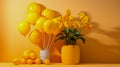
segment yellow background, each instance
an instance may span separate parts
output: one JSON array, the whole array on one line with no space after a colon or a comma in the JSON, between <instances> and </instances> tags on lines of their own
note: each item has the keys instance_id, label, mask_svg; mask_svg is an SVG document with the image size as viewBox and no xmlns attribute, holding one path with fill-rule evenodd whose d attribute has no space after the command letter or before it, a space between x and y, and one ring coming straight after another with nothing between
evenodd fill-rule
<instances>
[{"instance_id":1,"label":"yellow background","mask_svg":"<svg viewBox=\"0 0 120 67\"><path fill-rule=\"evenodd\" d=\"M80 11L85 11L89 13L93 22L93 29L87 35L87 42L85 45L81 45L81 62L88 62L86 63L93 62L97 62L95 63L103 62L110 63L108 62L116 63L120 62L120 12L120 0L0 0L0 61L11 61L12 58L15 57L21 56L23 52L26 48L25 47L25 39L17 30L17 25L21 20L25 19L26 13L26 6L31 2L37 2L42 4L49 8L57 11L63 14L65 13L66 9L71 9L72 12L77 18ZM28 41L29 47L39 53L39 48L35 46ZM77 43L81 44L81 41Z\"/></svg>"}]
</instances>

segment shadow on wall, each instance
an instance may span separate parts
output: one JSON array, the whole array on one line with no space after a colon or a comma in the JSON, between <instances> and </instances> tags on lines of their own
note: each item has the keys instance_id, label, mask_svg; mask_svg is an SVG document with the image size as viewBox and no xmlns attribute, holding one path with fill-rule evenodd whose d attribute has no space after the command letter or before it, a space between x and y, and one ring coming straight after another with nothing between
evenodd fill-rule
<instances>
[{"instance_id":1,"label":"shadow on wall","mask_svg":"<svg viewBox=\"0 0 120 67\"><path fill-rule=\"evenodd\" d=\"M101 30L99 25L94 23L92 32L102 35L106 37L107 37L107 39L105 38L103 36L103 38L99 36L98 38L102 39L100 40L98 40L94 38L90 38L93 37L94 37L96 36L86 37L87 40L85 45L81 45L81 63L119 63L120 61L120 27L116 27L112 29L114 29L114 31L107 31L102 29ZM103 43L103 42L107 42L108 43ZM108 39L112 39L110 40L106 40Z\"/></svg>"}]
</instances>

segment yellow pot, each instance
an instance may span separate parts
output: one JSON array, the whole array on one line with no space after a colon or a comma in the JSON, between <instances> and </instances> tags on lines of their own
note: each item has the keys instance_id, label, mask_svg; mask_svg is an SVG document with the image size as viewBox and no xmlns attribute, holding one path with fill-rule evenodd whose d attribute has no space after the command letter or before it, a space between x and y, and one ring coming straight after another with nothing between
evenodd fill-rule
<instances>
[{"instance_id":1,"label":"yellow pot","mask_svg":"<svg viewBox=\"0 0 120 67\"><path fill-rule=\"evenodd\" d=\"M61 55L62 63L65 64L71 64L71 65L75 64L79 64L80 62L80 46L78 45L66 45L62 47Z\"/></svg>"}]
</instances>

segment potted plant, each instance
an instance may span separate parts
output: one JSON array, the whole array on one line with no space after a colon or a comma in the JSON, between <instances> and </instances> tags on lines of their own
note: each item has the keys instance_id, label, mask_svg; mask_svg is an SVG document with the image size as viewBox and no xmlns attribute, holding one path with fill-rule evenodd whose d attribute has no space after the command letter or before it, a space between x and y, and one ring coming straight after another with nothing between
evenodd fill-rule
<instances>
[{"instance_id":1,"label":"potted plant","mask_svg":"<svg viewBox=\"0 0 120 67\"><path fill-rule=\"evenodd\" d=\"M84 37L82 33L83 33L83 30L87 30L85 29L91 26L89 25L88 27L89 17L90 16L86 16L84 12L81 12L80 14L80 18L79 22L71 15L71 11L69 10L67 10L66 15L65 15L62 17L63 27L59 34L55 36L57 37L56 40L56 41L58 40L62 40L64 41L64 45L61 50L61 59L63 64L79 64L80 62L80 46L77 44L76 43L78 39L81 39L84 44L85 42L85 41Z\"/></svg>"},{"instance_id":2,"label":"potted plant","mask_svg":"<svg viewBox=\"0 0 120 67\"><path fill-rule=\"evenodd\" d=\"M57 40L64 40L65 45L62 47L61 52L62 63L65 64L79 64L80 60L80 46L76 44L76 42L79 38L80 39L84 42L82 43L85 43L85 39L84 39L82 34L80 34L80 33L77 29L73 27L74 28L66 28L61 31L57 36Z\"/></svg>"}]
</instances>

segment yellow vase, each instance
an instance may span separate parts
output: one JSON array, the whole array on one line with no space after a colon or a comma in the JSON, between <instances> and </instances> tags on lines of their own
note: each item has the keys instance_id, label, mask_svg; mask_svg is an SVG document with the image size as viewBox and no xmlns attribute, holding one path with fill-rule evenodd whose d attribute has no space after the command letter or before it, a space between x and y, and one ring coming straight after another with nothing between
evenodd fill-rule
<instances>
[{"instance_id":1,"label":"yellow vase","mask_svg":"<svg viewBox=\"0 0 120 67\"><path fill-rule=\"evenodd\" d=\"M66 45L62 47L61 55L62 63L65 64L71 64L71 65L75 64L79 64L80 62L80 46L78 45Z\"/></svg>"}]
</instances>

